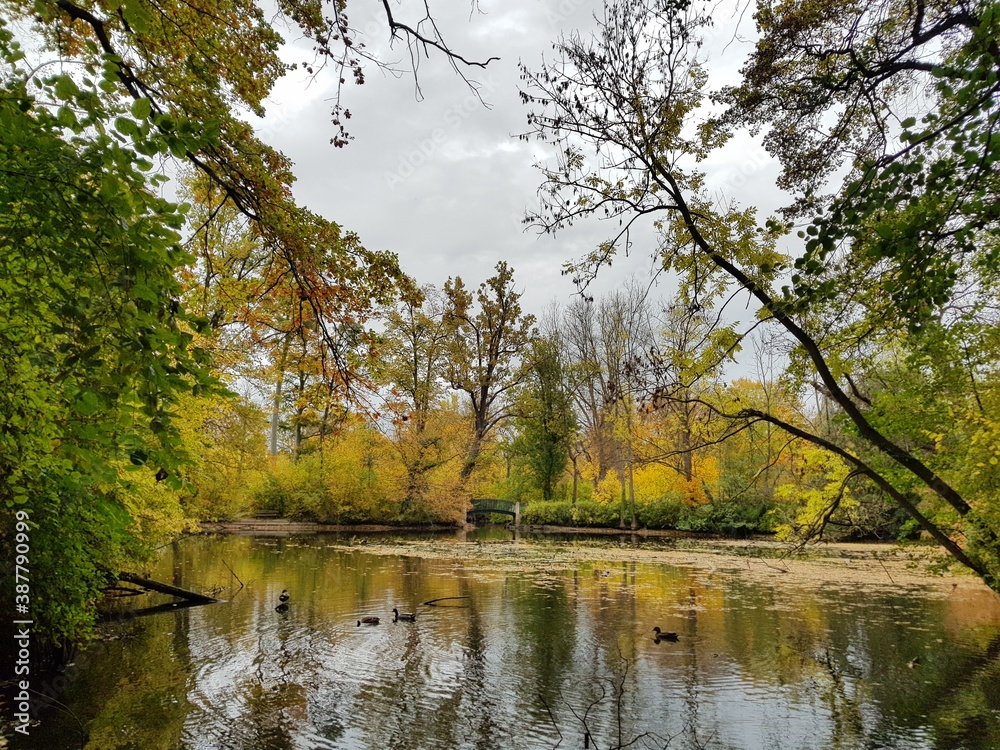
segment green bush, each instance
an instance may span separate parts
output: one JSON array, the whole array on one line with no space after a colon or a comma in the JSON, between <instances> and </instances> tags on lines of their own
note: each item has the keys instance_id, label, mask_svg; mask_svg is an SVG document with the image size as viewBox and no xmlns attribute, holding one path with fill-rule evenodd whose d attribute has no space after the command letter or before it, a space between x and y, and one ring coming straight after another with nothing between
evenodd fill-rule
<instances>
[{"instance_id":1,"label":"green bush","mask_svg":"<svg viewBox=\"0 0 1000 750\"><path fill-rule=\"evenodd\" d=\"M531 483L529 476L519 473L513 473L512 475L496 483L488 490L489 496L508 501L526 503L543 502L541 491Z\"/></svg>"},{"instance_id":2,"label":"green bush","mask_svg":"<svg viewBox=\"0 0 1000 750\"><path fill-rule=\"evenodd\" d=\"M534 525L557 525L568 526L573 524L572 512L573 508L571 503L566 501L552 502L537 501L528 503L522 510L521 518L523 523Z\"/></svg>"},{"instance_id":3,"label":"green bush","mask_svg":"<svg viewBox=\"0 0 1000 750\"><path fill-rule=\"evenodd\" d=\"M616 506L605 505L589 500L579 500L575 506L568 500L551 502L531 502L522 511L522 521L526 524L591 527L617 527L619 522L618 510Z\"/></svg>"},{"instance_id":4,"label":"green bush","mask_svg":"<svg viewBox=\"0 0 1000 750\"><path fill-rule=\"evenodd\" d=\"M771 506L762 504L724 503L719 505L708 504L685 508L677 523L676 529L687 531L715 533L736 536L748 536L755 533L769 533L773 531L772 525Z\"/></svg>"},{"instance_id":5,"label":"green bush","mask_svg":"<svg viewBox=\"0 0 1000 750\"><path fill-rule=\"evenodd\" d=\"M637 514L640 525L644 528L653 529L676 529L686 508L678 492L637 506Z\"/></svg>"},{"instance_id":6,"label":"green bush","mask_svg":"<svg viewBox=\"0 0 1000 750\"><path fill-rule=\"evenodd\" d=\"M619 509L617 505L603 504L592 501L578 500L572 511L572 521L573 525L585 527L617 527L619 523Z\"/></svg>"},{"instance_id":7,"label":"green bush","mask_svg":"<svg viewBox=\"0 0 1000 750\"><path fill-rule=\"evenodd\" d=\"M637 506L637 516L642 528L655 529L677 529L685 531L742 536L758 533L769 533L773 531L773 515L769 504L726 503L719 505L708 504L691 507L684 504L678 495L672 494ZM599 503L592 500L580 500L574 505L569 501L544 502L540 501L529 502L522 510L522 521L527 524L540 525L617 528L620 522L618 505Z\"/></svg>"}]
</instances>

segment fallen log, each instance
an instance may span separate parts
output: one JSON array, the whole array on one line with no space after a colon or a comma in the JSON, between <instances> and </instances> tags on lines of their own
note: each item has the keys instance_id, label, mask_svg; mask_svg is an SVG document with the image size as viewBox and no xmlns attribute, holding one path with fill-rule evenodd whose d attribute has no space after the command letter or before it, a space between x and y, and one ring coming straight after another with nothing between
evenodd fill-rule
<instances>
[{"instance_id":1,"label":"fallen log","mask_svg":"<svg viewBox=\"0 0 1000 750\"><path fill-rule=\"evenodd\" d=\"M118 576L120 580L136 584L150 590L178 597L188 601L202 604L215 603L219 601L218 599L138 576L134 574L122 572Z\"/></svg>"}]
</instances>

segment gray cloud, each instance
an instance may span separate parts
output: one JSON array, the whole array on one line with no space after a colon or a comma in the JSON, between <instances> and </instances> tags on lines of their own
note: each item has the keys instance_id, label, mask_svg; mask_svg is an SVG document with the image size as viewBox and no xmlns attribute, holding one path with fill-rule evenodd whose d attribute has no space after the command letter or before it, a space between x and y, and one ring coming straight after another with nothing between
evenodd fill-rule
<instances>
[{"instance_id":1,"label":"gray cloud","mask_svg":"<svg viewBox=\"0 0 1000 750\"><path fill-rule=\"evenodd\" d=\"M478 84L483 104L439 54L420 61L418 76L423 98L417 99L413 77L383 74L369 64L366 85L345 87L343 102L352 113L350 129L355 138L344 150L329 146L333 71L326 71L308 88L292 78L278 88L260 133L295 161L296 197L311 208L357 232L368 247L396 251L404 269L420 283L442 284L448 276L460 275L473 287L486 278L501 258L512 264L527 308L539 313L550 299L569 300L576 288L561 272L562 264L587 252L611 230L594 221L552 238L525 231L520 222L526 208L534 205L540 175L532 166L541 152L538 145L515 139L526 127L527 111L518 97L518 60L537 65L561 32L592 29L595 0L485 0L479 4L484 13L470 16L467 4L435 3L439 24L452 47L469 58L501 57L487 68L464 71ZM776 171L760 147L744 138L706 162L711 188L732 199L774 195L773 206L781 201L773 187ZM367 46L383 58L408 67L410 55L400 41L390 49L376 3L353 10L352 25L367 31ZM739 16L720 12L706 47L724 77L733 77L742 54L737 43L722 51L734 34ZM630 273L647 273L654 244L651 231L640 234L632 256L600 276L596 291L613 287Z\"/></svg>"}]
</instances>

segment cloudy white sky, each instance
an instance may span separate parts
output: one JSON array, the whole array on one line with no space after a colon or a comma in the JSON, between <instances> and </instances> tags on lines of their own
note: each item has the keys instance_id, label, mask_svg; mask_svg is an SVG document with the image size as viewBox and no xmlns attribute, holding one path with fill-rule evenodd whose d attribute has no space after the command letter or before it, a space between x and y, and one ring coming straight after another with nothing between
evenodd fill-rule
<instances>
[{"instance_id":1,"label":"cloudy white sky","mask_svg":"<svg viewBox=\"0 0 1000 750\"><path fill-rule=\"evenodd\" d=\"M439 53L421 61L419 75L423 98L417 99L412 74L394 78L369 65L365 85L344 87L343 102L353 114L350 124L354 140L341 150L328 144L334 130L328 119L335 74L327 70L311 83L293 72L274 92L266 119L258 125L261 136L295 161L296 198L310 208L358 233L367 247L397 252L404 270L422 284L442 285L449 276L461 275L470 287L486 279L499 259L512 264L525 309L538 313L552 300L570 302L576 287L560 271L563 263L588 251L612 229L594 221L559 236L540 236L520 224L526 208L533 206L541 174L532 166L548 154L539 144L519 141L516 136L526 130L527 108L520 102L518 61L537 66L559 34L592 30L600 0L480 0L478 13L460 0L430 0L437 20L451 48L470 59L500 58L485 70L469 69L466 73L480 84L485 107ZM777 168L755 142L741 137L705 165L712 186L732 198L772 209L782 201L774 187ZM737 39L753 37L751 12L741 17L736 3L721 2L714 12L715 23L705 46L713 86L734 80L748 47ZM365 42L385 60L410 66L405 43L388 48L385 21L377 0L354 0L349 6L352 27L367 31ZM601 276L592 291L605 292L633 273L648 279L652 249L645 243ZM401 16L414 0L403 0ZM290 53L290 59L301 59L301 51Z\"/></svg>"}]
</instances>

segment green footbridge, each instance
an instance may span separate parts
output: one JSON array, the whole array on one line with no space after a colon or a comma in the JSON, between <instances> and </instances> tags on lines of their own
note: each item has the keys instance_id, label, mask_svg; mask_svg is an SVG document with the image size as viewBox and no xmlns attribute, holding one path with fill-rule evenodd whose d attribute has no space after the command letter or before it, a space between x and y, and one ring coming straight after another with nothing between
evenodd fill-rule
<instances>
[{"instance_id":1,"label":"green footbridge","mask_svg":"<svg viewBox=\"0 0 1000 750\"><path fill-rule=\"evenodd\" d=\"M466 513L469 518L475 515L479 515L502 514L511 516L514 520L515 525L520 525L520 514L521 510L519 502L494 499L473 499L471 502L472 508Z\"/></svg>"}]
</instances>

